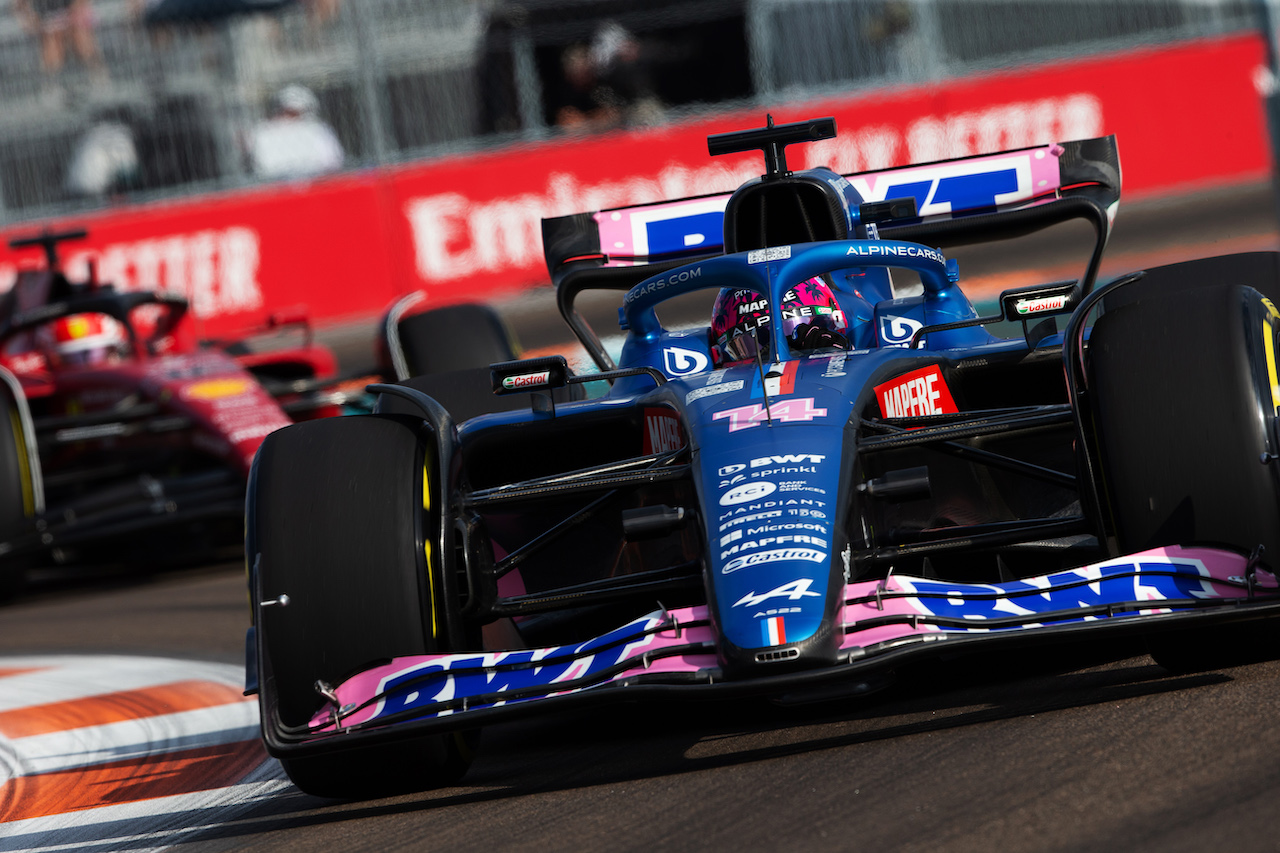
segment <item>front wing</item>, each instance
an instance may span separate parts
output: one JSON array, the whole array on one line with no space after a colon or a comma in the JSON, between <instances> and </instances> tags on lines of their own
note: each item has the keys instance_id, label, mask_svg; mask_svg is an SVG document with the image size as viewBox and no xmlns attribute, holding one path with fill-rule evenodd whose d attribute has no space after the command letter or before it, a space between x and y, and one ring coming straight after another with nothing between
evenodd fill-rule
<instances>
[{"instance_id":1,"label":"front wing","mask_svg":"<svg viewBox=\"0 0 1280 853\"><path fill-rule=\"evenodd\" d=\"M349 678L330 692L330 705L303 727L285 728L272 713L263 717L264 738L275 755L305 754L436 731L472 727L514 715L592 701L696 694L704 699L792 691L826 681L857 678L907 659L943 651L1065 638L1082 633L1150 631L1236 619L1280 617L1280 585L1271 573L1255 567L1242 555L1216 548L1161 548L1045 576L995 584L963 584L905 576L848 584L842 614L843 639L836 665L743 681L725 681L717 663L715 634L705 606L659 610L581 644L541 649L400 657Z\"/></svg>"}]
</instances>

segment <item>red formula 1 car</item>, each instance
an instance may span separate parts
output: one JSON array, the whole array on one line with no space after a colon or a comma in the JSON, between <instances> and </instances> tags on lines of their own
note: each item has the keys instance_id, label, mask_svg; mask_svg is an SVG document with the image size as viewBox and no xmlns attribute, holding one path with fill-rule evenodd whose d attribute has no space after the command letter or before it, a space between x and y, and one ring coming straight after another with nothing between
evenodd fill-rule
<instances>
[{"instance_id":1,"label":"red formula 1 car","mask_svg":"<svg viewBox=\"0 0 1280 853\"><path fill-rule=\"evenodd\" d=\"M264 333L211 344L197 342L184 298L158 291L123 292L98 281L73 282L59 269L58 243L85 237L84 232L46 233L12 241L11 247L44 248L46 269L21 272L13 288L0 298L0 530L0 592L14 590L29 566L74 561L101 563L153 553L200 553L219 544L235 545L242 537L244 483L257 448L268 432L298 420L340 414L349 395L334 388L338 364L330 350L313 343L305 317L276 318ZM287 345L265 349L254 344L267 335Z\"/></svg>"}]
</instances>

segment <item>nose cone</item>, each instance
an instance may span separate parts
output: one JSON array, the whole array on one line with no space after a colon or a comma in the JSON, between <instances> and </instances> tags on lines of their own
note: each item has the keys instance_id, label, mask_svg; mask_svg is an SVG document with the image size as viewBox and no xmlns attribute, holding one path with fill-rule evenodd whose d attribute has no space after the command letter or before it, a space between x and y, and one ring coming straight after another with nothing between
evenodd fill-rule
<instances>
[{"instance_id":1,"label":"nose cone","mask_svg":"<svg viewBox=\"0 0 1280 853\"><path fill-rule=\"evenodd\" d=\"M706 528L708 597L719 634L721 664L731 674L831 661L839 643L832 626L843 596L845 537L838 520L845 425L852 407L846 397L828 385L803 381L808 362L790 362L787 381L763 387L755 366L736 368L723 381L737 380L741 370L741 392L723 395L691 421L698 433L699 465Z\"/></svg>"}]
</instances>

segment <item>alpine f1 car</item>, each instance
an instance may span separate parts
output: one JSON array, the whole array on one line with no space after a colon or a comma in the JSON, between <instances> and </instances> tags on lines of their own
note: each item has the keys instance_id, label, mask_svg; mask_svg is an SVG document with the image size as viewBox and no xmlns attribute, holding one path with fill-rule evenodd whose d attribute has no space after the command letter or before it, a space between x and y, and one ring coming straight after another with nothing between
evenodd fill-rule
<instances>
[{"instance_id":1,"label":"alpine f1 car","mask_svg":"<svg viewBox=\"0 0 1280 853\"><path fill-rule=\"evenodd\" d=\"M736 192L544 220L544 245L561 311L598 370L574 373L560 356L492 364L484 393L536 392L531 405L459 419L450 412L455 384L433 376L371 388L381 399L375 414L302 423L270 434L257 456L247 498L247 557L252 606L248 691L259 694L264 741L301 789L319 795L364 796L449 782L465 770L478 732L486 723L593 702L794 695L865 681L915 660L1086 638L1145 637L1158 661L1174 669L1212 665L1242 628L1280 616L1275 557L1280 553L1280 378L1276 366L1280 255L1245 253L1153 268L1095 284L1121 187L1115 138L1075 141L866 174L787 169L786 146L835 134L831 118L710 136L710 153L763 150L766 172ZM1080 278L1007 290L985 316L965 296L951 246L1011 238L1074 219L1089 223L1096 238ZM616 290L624 339L617 360L574 306L581 292ZM710 324L671 330L658 319L667 301L701 290L717 295ZM606 394L584 399L587 381L609 382Z\"/></svg>"},{"instance_id":2,"label":"alpine f1 car","mask_svg":"<svg viewBox=\"0 0 1280 853\"><path fill-rule=\"evenodd\" d=\"M339 414L347 395L330 387L337 369L330 350L313 343L304 317L278 315L264 335L283 338L283 346L257 350L251 336L210 346L196 341L185 298L157 291L124 292L95 280L72 282L59 267L58 245L86 236L84 231L47 232L11 241L13 248L43 248L47 261L43 268L23 271L0 301L0 530L0 589L12 591L30 566L80 560L98 563L155 552L196 554L223 543L242 542L244 486L254 454L266 433L299 419Z\"/></svg>"}]
</instances>

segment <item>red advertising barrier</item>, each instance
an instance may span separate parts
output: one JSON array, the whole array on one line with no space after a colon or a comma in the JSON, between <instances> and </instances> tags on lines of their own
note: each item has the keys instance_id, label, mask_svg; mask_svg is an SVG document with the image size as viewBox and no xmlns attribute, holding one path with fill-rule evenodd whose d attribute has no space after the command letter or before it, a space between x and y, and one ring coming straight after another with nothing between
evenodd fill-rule
<instances>
[{"instance_id":1,"label":"red advertising barrier","mask_svg":"<svg viewBox=\"0 0 1280 853\"><path fill-rule=\"evenodd\" d=\"M98 259L101 278L127 288L158 286L187 295L206 335L224 334L256 324L274 310L304 303L319 322L375 313L399 295L421 287L438 303L493 295L546 282L539 233L541 217L728 190L762 169L756 153L708 158L705 139L709 133L764 125L763 114L735 112L654 129L588 137L562 137L537 145L155 205L123 207L54 224L88 226L91 240L69 252L69 271L75 278L91 255ZM1254 82L1264 61L1264 46L1258 37L1239 36L1012 70L959 80L779 106L771 112L778 123L833 114L839 138L789 150L792 169L825 164L843 173L1115 133L1119 136L1126 199L1267 178L1270 166L1262 101ZM8 286L20 263L37 255L0 249L0 289ZM5 238L34 228L10 228Z\"/></svg>"}]
</instances>

